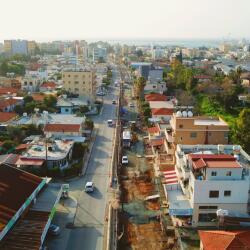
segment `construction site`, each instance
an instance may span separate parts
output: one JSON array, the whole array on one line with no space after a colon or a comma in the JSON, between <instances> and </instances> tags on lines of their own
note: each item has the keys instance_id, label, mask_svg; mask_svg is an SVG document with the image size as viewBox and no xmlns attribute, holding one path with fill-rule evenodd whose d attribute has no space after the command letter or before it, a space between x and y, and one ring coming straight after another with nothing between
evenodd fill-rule
<instances>
[{"instance_id":1,"label":"construction site","mask_svg":"<svg viewBox=\"0 0 250 250\"><path fill-rule=\"evenodd\" d=\"M162 199L164 196L160 181L154 174L153 161L145 157L145 152L144 137L146 134L137 118L137 113L135 109L126 111L126 113L123 125L127 130L132 117L136 122L135 128L131 128L133 140L130 147L122 149L122 155L127 155L129 164L125 165L121 165L119 171L119 179L121 195L120 196L120 208L118 214L118 249L124 250L129 249L141 250L142 249L178 249L177 244L177 238L175 234L175 229L171 225L171 220L164 216L165 212ZM124 95L124 107L131 101L131 90L126 89Z\"/></svg>"}]
</instances>

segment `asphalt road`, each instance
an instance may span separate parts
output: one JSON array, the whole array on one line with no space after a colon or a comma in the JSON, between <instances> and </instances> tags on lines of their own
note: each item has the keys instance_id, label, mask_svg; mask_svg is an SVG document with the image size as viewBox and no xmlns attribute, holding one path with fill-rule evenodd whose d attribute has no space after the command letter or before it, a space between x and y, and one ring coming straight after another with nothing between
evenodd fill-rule
<instances>
[{"instance_id":1,"label":"asphalt road","mask_svg":"<svg viewBox=\"0 0 250 250\"><path fill-rule=\"evenodd\" d=\"M74 216L69 216L67 212L68 208L66 206L65 211L59 211L55 217L53 222L59 225L62 230L60 236L48 240L48 248L54 250L99 250L103 249L103 244L105 216L106 205L108 201L109 170L111 161L112 151L112 143L114 135L114 128L108 127L107 122L108 119L116 119L116 110L117 106L112 104L112 100L118 98L118 88L115 88L112 84L110 92L104 97L104 103L102 113L93 119L95 123L99 128L93 148L86 173L83 177L74 181L70 182L70 195L72 200L75 200L76 212ZM93 181L95 185L95 191L91 194L84 193L84 187L87 181ZM74 227L70 229L66 227L67 223L72 221L74 222ZM114 72L113 77L113 82L118 78L118 73Z\"/></svg>"}]
</instances>

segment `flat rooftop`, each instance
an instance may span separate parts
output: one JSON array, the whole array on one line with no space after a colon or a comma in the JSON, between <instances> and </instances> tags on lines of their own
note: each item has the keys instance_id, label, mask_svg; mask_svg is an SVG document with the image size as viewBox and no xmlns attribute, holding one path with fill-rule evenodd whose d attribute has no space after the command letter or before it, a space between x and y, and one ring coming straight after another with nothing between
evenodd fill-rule
<instances>
[{"instance_id":1,"label":"flat rooftop","mask_svg":"<svg viewBox=\"0 0 250 250\"><path fill-rule=\"evenodd\" d=\"M73 141L54 140L54 143L48 143L47 146L47 159L49 160L56 159L60 159L64 158L72 147L74 143ZM30 143L36 145L32 145L22 156L23 157L32 158L45 159L46 157L46 147L45 142L41 141L34 141Z\"/></svg>"},{"instance_id":2,"label":"flat rooftop","mask_svg":"<svg viewBox=\"0 0 250 250\"><path fill-rule=\"evenodd\" d=\"M195 119L194 121L194 125L203 126L212 126L210 125L219 126L227 126L228 124L222 120L216 119L206 119L208 120L204 119L205 120L201 119Z\"/></svg>"}]
</instances>

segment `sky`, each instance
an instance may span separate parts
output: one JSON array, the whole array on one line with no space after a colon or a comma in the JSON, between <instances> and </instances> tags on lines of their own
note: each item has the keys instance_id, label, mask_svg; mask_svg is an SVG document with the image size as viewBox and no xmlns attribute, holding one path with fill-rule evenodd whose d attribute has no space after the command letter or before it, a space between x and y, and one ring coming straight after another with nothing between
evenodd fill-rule
<instances>
[{"instance_id":1,"label":"sky","mask_svg":"<svg viewBox=\"0 0 250 250\"><path fill-rule=\"evenodd\" d=\"M143 39L145 38L154 39L217 39L250 38L250 16L249 12L250 8L250 0L2 0L0 3L1 14L0 15L0 41L7 39L32 39L40 41L60 39L94 39L98 38L109 39Z\"/></svg>"}]
</instances>

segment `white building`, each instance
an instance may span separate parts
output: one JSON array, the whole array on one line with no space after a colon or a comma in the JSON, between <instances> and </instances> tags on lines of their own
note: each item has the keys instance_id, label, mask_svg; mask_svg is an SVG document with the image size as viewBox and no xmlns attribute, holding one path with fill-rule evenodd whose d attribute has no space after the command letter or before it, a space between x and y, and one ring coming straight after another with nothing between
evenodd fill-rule
<instances>
[{"instance_id":1,"label":"white building","mask_svg":"<svg viewBox=\"0 0 250 250\"><path fill-rule=\"evenodd\" d=\"M33 75L25 75L25 76L21 81L21 89L28 92L34 92L38 91L42 81L40 77Z\"/></svg>"},{"instance_id":2,"label":"white building","mask_svg":"<svg viewBox=\"0 0 250 250\"><path fill-rule=\"evenodd\" d=\"M221 209L226 210L233 213L247 215L250 198L249 191L250 190L249 165L250 156L237 145L177 145L176 156L176 163L175 170L167 171L164 174L167 182L164 186L166 194L168 198L170 215L175 216L185 216L189 218L193 226L214 226L218 224L217 211Z\"/></svg>"}]
</instances>

